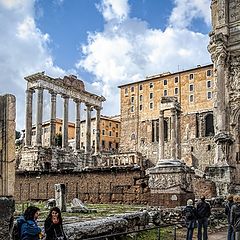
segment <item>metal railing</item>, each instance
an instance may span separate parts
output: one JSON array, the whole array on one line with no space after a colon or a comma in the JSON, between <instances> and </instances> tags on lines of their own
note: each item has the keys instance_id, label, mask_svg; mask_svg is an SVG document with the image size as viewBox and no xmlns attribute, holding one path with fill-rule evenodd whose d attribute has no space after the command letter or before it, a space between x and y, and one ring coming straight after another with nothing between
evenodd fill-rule
<instances>
[{"instance_id":1,"label":"metal railing","mask_svg":"<svg viewBox=\"0 0 240 240\"><path fill-rule=\"evenodd\" d=\"M177 238L177 231L176 233L177 228L175 224L164 224L157 226L153 227L149 227L140 229L132 230L134 231L129 231L118 233L111 234L107 235L97 236L99 237L82 238L82 240L115 240L124 239L119 237L127 237L127 235L135 235L131 239L137 240L138 238L138 234L144 232L150 231L153 230L157 230L156 233L156 240L164 240L164 239L161 233L161 230L164 228L172 227L173 230L169 235L168 239L176 240ZM172 239L171 237L172 234Z\"/></svg>"}]
</instances>

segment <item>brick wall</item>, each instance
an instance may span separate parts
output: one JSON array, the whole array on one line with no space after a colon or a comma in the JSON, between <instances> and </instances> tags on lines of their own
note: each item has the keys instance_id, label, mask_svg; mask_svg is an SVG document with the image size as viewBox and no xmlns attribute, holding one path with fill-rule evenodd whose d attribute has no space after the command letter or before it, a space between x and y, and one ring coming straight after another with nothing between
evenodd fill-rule
<instances>
[{"instance_id":1,"label":"brick wall","mask_svg":"<svg viewBox=\"0 0 240 240\"><path fill-rule=\"evenodd\" d=\"M121 202L132 203L146 203L149 195L149 190L144 183L145 179L142 171L138 170L118 170L111 168L102 170L81 172L76 173L68 172L45 173L41 172L16 172L15 197L16 201L41 200L46 200L50 198L54 198L54 184L61 183L66 184L67 196L67 201L69 202L76 197L86 202L97 203Z\"/></svg>"}]
</instances>

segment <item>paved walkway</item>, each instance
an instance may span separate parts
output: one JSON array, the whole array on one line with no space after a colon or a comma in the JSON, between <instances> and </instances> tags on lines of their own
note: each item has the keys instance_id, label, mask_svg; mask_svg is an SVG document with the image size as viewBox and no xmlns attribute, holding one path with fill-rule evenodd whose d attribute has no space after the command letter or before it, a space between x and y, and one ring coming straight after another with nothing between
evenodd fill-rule
<instances>
[{"instance_id":1,"label":"paved walkway","mask_svg":"<svg viewBox=\"0 0 240 240\"><path fill-rule=\"evenodd\" d=\"M227 231L222 231L224 232L220 232L212 234L209 235L209 240L227 240Z\"/></svg>"}]
</instances>

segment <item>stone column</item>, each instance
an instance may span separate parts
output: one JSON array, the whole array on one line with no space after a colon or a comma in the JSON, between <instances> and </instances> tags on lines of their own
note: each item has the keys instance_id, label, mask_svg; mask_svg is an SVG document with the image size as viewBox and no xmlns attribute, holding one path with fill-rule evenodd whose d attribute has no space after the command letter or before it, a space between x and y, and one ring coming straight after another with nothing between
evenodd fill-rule
<instances>
[{"instance_id":1,"label":"stone column","mask_svg":"<svg viewBox=\"0 0 240 240\"><path fill-rule=\"evenodd\" d=\"M68 147L68 113L69 101L69 97L64 95L63 98L64 102L64 106L62 107L64 107L63 111L64 115L63 118L62 135L62 147L64 148Z\"/></svg>"},{"instance_id":2,"label":"stone column","mask_svg":"<svg viewBox=\"0 0 240 240\"><path fill-rule=\"evenodd\" d=\"M85 153L87 154L91 153L91 106L88 104L86 104L87 109L86 110L86 144Z\"/></svg>"},{"instance_id":3,"label":"stone column","mask_svg":"<svg viewBox=\"0 0 240 240\"><path fill-rule=\"evenodd\" d=\"M52 92L50 92L51 94L51 113L50 130L50 146L55 146L56 129L56 93Z\"/></svg>"},{"instance_id":4,"label":"stone column","mask_svg":"<svg viewBox=\"0 0 240 240\"><path fill-rule=\"evenodd\" d=\"M36 145L38 146L42 146L42 126L43 110L43 88L38 88L37 91L37 108L36 115Z\"/></svg>"},{"instance_id":5,"label":"stone column","mask_svg":"<svg viewBox=\"0 0 240 240\"><path fill-rule=\"evenodd\" d=\"M78 151L79 151L80 147L80 104L81 104L79 100L75 100L75 117L76 115L75 124L75 150Z\"/></svg>"},{"instance_id":6,"label":"stone column","mask_svg":"<svg viewBox=\"0 0 240 240\"><path fill-rule=\"evenodd\" d=\"M56 206L60 208L59 209L63 212L66 212L66 188L65 184L55 184L55 192Z\"/></svg>"},{"instance_id":7,"label":"stone column","mask_svg":"<svg viewBox=\"0 0 240 240\"><path fill-rule=\"evenodd\" d=\"M32 140L32 103L34 90L32 89L27 89L26 92L26 104L25 121L25 146L31 146Z\"/></svg>"},{"instance_id":8,"label":"stone column","mask_svg":"<svg viewBox=\"0 0 240 240\"><path fill-rule=\"evenodd\" d=\"M176 133L177 133L176 128L177 127L176 120L176 109L174 108L172 109L171 110L171 158L174 160L176 160L176 155L177 151L176 146L176 142L177 138Z\"/></svg>"},{"instance_id":9,"label":"stone column","mask_svg":"<svg viewBox=\"0 0 240 240\"><path fill-rule=\"evenodd\" d=\"M94 108L96 109L96 122L95 137L95 154L98 154L100 149L100 114L101 108L99 107Z\"/></svg>"},{"instance_id":10,"label":"stone column","mask_svg":"<svg viewBox=\"0 0 240 240\"><path fill-rule=\"evenodd\" d=\"M160 110L159 121L159 160L165 159L164 158L164 111Z\"/></svg>"}]
</instances>

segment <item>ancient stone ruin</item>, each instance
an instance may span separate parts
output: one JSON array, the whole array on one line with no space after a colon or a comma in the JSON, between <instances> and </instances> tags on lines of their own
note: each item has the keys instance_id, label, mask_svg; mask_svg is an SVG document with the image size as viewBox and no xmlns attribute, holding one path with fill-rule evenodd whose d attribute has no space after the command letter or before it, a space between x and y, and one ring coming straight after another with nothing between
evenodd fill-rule
<instances>
[{"instance_id":1,"label":"ancient stone ruin","mask_svg":"<svg viewBox=\"0 0 240 240\"><path fill-rule=\"evenodd\" d=\"M10 239L9 228L10 230L13 222L13 213L15 209L14 201L13 196L14 196L15 170L15 121L16 109L15 96L7 94L0 97L0 151L0 239L6 240Z\"/></svg>"},{"instance_id":2,"label":"ancient stone ruin","mask_svg":"<svg viewBox=\"0 0 240 240\"><path fill-rule=\"evenodd\" d=\"M25 147L21 154L21 161L18 168L25 170L56 169L62 168L60 166L68 163L76 168L93 164L91 156L92 155L91 134L91 111L96 110L96 134L94 154L97 155L99 151L99 135L100 113L102 107L102 103L106 98L87 92L85 89L84 83L75 76L74 75L66 76L62 79L59 78L55 79L48 76L43 72L34 74L25 78L27 82L26 99L26 117L25 140ZM42 134L43 112L43 93L46 89L51 95L50 148L44 148L42 145ZM60 149L56 147L55 139L56 135L56 96L59 95L63 98L63 118L62 141L62 148ZM75 103L75 152L69 150L68 142L69 100L72 99ZM80 106L82 102L86 107L86 145L84 154L80 154ZM33 118L32 114L33 104L33 95L36 91L37 106L36 113L36 141L34 145L32 143L32 132Z\"/></svg>"},{"instance_id":3,"label":"ancient stone ruin","mask_svg":"<svg viewBox=\"0 0 240 240\"><path fill-rule=\"evenodd\" d=\"M240 183L239 178L240 170L239 166L240 160L240 30L239 26L240 20L240 8L239 1L235 0L228 1L222 0L213 0L211 4L212 14L212 24L213 28L210 34L210 42L208 48L214 65L215 93L216 91L214 112L215 120L215 136L216 150L215 154L214 165L208 168L208 174L211 179L213 179L217 186L217 195L223 195L229 192L239 192Z\"/></svg>"}]
</instances>

